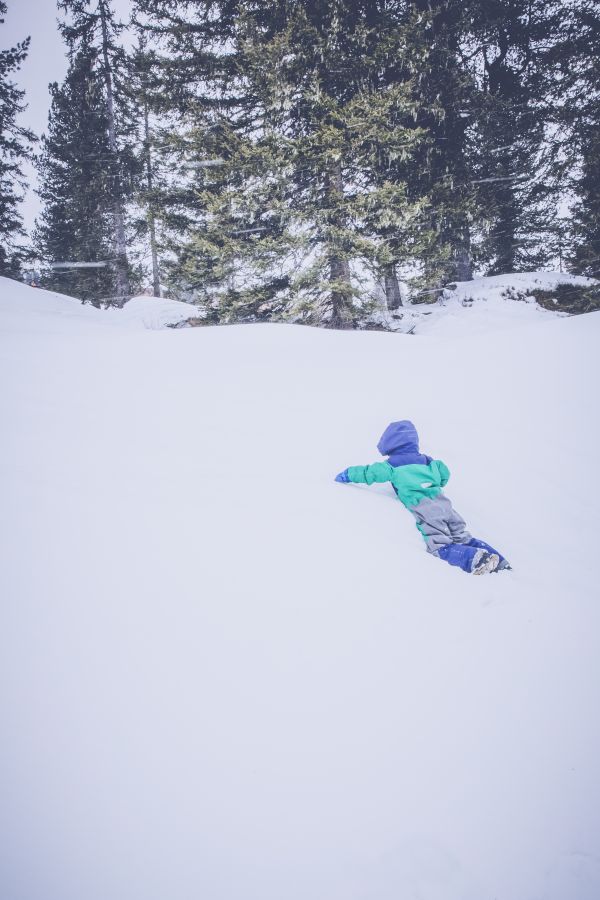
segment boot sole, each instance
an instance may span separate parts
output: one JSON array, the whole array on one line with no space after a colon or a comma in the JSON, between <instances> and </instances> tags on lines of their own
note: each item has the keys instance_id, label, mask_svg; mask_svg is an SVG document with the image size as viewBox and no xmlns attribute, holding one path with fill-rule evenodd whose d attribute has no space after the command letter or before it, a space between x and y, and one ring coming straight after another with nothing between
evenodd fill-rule
<instances>
[{"instance_id":1,"label":"boot sole","mask_svg":"<svg viewBox=\"0 0 600 900\"><path fill-rule=\"evenodd\" d=\"M499 556L496 554L491 554L481 566L471 573L475 575L480 575L494 572L497 568L499 564Z\"/></svg>"}]
</instances>

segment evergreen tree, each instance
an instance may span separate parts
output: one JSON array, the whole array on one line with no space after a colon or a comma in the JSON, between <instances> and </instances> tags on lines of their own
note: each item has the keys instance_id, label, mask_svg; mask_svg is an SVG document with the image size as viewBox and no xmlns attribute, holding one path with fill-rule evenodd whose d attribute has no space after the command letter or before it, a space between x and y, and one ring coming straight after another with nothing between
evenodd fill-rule
<instances>
[{"instance_id":1,"label":"evergreen tree","mask_svg":"<svg viewBox=\"0 0 600 900\"><path fill-rule=\"evenodd\" d=\"M365 1L358 3L305 2L282 33L269 38L275 51L285 62L269 69L276 74L267 86L274 99L281 90L282 72L286 79L283 104L285 132L290 135L294 158L292 185L300 232L304 235L311 265L297 278L298 285L316 311L316 318L339 327L359 320L363 316L364 268L371 269L384 288L388 308L394 310L400 303L397 267L408 260L427 231L415 220L428 200L416 190L410 197L405 176L426 133L415 125L416 108L411 96L410 46L404 4Z\"/></svg>"},{"instance_id":2,"label":"evergreen tree","mask_svg":"<svg viewBox=\"0 0 600 900\"><path fill-rule=\"evenodd\" d=\"M600 130L597 126L582 136L582 158L581 175L576 181L577 201L574 210L573 228L574 246L571 263L572 270L576 273L600 279Z\"/></svg>"},{"instance_id":3,"label":"evergreen tree","mask_svg":"<svg viewBox=\"0 0 600 900\"><path fill-rule=\"evenodd\" d=\"M565 74L569 79L569 106L571 110L571 128L569 133L572 138L576 165L572 185L576 200L574 208L572 266L573 272L600 278L600 8L596 0L582 0L576 5L573 26L567 45L563 50L562 58L568 61L568 68Z\"/></svg>"},{"instance_id":4,"label":"evergreen tree","mask_svg":"<svg viewBox=\"0 0 600 900\"><path fill-rule=\"evenodd\" d=\"M131 126L120 117L119 100L117 93L119 70L124 61L124 54L117 41L122 27L115 19L110 0L59 0L58 7L68 15L67 21L60 26L71 55L80 47L93 48L97 53L96 69L102 86L102 97L105 108L108 152L106 156L106 167L110 193L113 225L113 267L115 274L115 302L121 302L131 294L130 269L127 254L127 242L125 205L130 192L129 180L133 161L130 153L118 143Z\"/></svg>"},{"instance_id":5,"label":"evergreen tree","mask_svg":"<svg viewBox=\"0 0 600 900\"><path fill-rule=\"evenodd\" d=\"M471 33L472 0L414 0L410 5L415 62L415 73L413 99L416 109L416 123L427 132L429 139L416 159L410 183L411 190L431 197L430 225L436 236L431 250L423 256L423 270L425 285L428 290L441 286L448 280L469 280L472 276L472 229L479 212L468 153L468 133L477 104L477 85L464 59L464 47Z\"/></svg>"},{"instance_id":6,"label":"evergreen tree","mask_svg":"<svg viewBox=\"0 0 600 900\"><path fill-rule=\"evenodd\" d=\"M432 187L416 175L431 144L430 133L415 122L424 111L418 98L418 86L422 73L423 61L421 23L411 4L401 0L395 3L371 3L365 10L365 34L361 59L367 63L361 74L361 85L355 104L359 110L352 128L357 137L361 181L365 184L363 234L374 239L375 274L384 291L388 310L394 312L402 303L398 270L414 268L415 259L436 255L437 234L432 226Z\"/></svg>"},{"instance_id":7,"label":"evergreen tree","mask_svg":"<svg viewBox=\"0 0 600 900\"><path fill-rule=\"evenodd\" d=\"M557 39L562 23L561 4L549 0L482 0L473 5L473 34L471 42L471 65L479 71L480 92L472 137L472 161L481 212L479 257L491 274L540 268L548 259L547 227L553 218L557 186L548 171L552 156L545 148L553 109L548 105L551 74L547 51Z\"/></svg>"},{"instance_id":8,"label":"evergreen tree","mask_svg":"<svg viewBox=\"0 0 600 900\"><path fill-rule=\"evenodd\" d=\"M172 178L163 179L155 195L155 213L160 220L165 248L171 257L163 263L170 289L179 296L203 301L221 320L259 318L281 313L285 304L280 295L290 281L280 265L288 238L285 233L287 195L280 190L285 180L284 140L277 140L245 70L245 52L239 48L243 14L239 3L193 5L182 3L167 4L158 0L136 0L136 22L166 51L162 57L154 56L151 77L150 105L164 122L156 137L163 170L169 162Z\"/></svg>"},{"instance_id":9,"label":"evergreen tree","mask_svg":"<svg viewBox=\"0 0 600 900\"><path fill-rule=\"evenodd\" d=\"M161 282L159 257L158 222L160 189L164 184L162 168L157 159L151 122L153 111L154 52L148 49L146 36L143 31L138 34L138 42L127 59L122 82L122 105L127 107L127 119L131 124L131 145L136 148L137 174L133 199L139 213L131 219L136 241L141 239L148 250L142 256L149 258L153 296L161 296Z\"/></svg>"},{"instance_id":10,"label":"evergreen tree","mask_svg":"<svg viewBox=\"0 0 600 900\"><path fill-rule=\"evenodd\" d=\"M19 207L25 185L20 162L31 157L31 144L35 139L32 132L18 125L17 117L26 108L23 102L24 92L18 89L10 77L20 66L28 54L29 42L29 37L12 48L0 51L0 275L16 277L19 273L20 263L24 252L18 241L24 234ZM0 17L7 12L6 3L0 0ZM5 19L0 18L0 26Z\"/></svg>"},{"instance_id":11,"label":"evergreen tree","mask_svg":"<svg viewBox=\"0 0 600 900\"><path fill-rule=\"evenodd\" d=\"M422 246L429 225L414 221L426 202L417 188L409 200L406 183L408 157L425 132L414 123L415 108L405 81L413 74L397 62L406 52L406 35L399 21L403 3L361 2L229 3L211 4L208 18L194 8L194 17L185 17L186 4L169 4L138 0L138 9L172 38L164 67L163 86L176 100L173 106L182 117L196 120L186 134L194 175L187 203L199 210L190 241L173 267L173 274L194 289L224 289L218 307L267 316L290 306L301 316L339 326L351 323L361 313L353 308L360 293L360 265L374 268L388 287L389 306L397 306L399 295L396 267ZM170 194L185 205L184 190Z\"/></svg>"},{"instance_id":12,"label":"evergreen tree","mask_svg":"<svg viewBox=\"0 0 600 900\"><path fill-rule=\"evenodd\" d=\"M289 136L293 162L292 179L294 210L311 264L297 278L300 297L307 296L313 318L338 327L357 323L364 314L361 295L364 291L363 266L372 267L383 283L389 309L395 309L401 301L396 268L431 241L431 228L419 219L428 202L427 190L418 185L408 186L407 176L422 149L426 132L416 121L419 109L414 99L415 85L411 64L412 23L405 4L373 1L329 3L307 0L284 19L277 31L272 31L272 15L258 41L258 59L263 58L266 50L275 54L274 64L263 68L262 80L272 104L280 100L284 132Z\"/></svg>"},{"instance_id":13,"label":"evergreen tree","mask_svg":"<svg viewBox=\"0 0 600 900\"><path fill-rule=\"evenodd\" d=\"M43 277L44 286L95 303L115 295L117 287L112 260L114 255L112 211L111 153L108 141L108 124L97 50L83 42L77 51L72 53L67 75L62 85L50 85L51 101L48 130L42 140L42 151L38 163L41 188L39 192L43 205L35 236L38 253L45 264L50 265ZM72 261L78 266L53 269L52 264ZM101 263L99 267L86 267L94 263Z\"/></svg>"}]
</instances>

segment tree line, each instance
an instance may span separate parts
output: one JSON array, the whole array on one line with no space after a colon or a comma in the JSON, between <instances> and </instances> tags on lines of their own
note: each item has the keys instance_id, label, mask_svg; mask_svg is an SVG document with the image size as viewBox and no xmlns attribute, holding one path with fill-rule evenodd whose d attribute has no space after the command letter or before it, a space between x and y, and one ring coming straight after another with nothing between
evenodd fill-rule
<instances>
[{"instance_id":1,"label":"tree line","mask_svg":"<svg viewBox=\"0 0 600 900\"><path fill-rule=\"evenodd\" d=\"M45 286L93 302L121 303L142 285L203 305L209 322L289 318L337 327L359 326L377 302L392 312L411 298L434 299L444 284L473 276L560 266L576 273L600 277L600 4L594 0L132 0L131 21L119 23L110 0L59 0L60 26L68 58L68 72L62 84L52 84L48 126L37 153L42 210L32 239ZM0 255L0 272L16 273L23 256L18 209L19 157L34 137L16 125L23 101L10 76L29 50L26 41L0 55L0 233L11 241Z\"/></svg>"}]
</instances>

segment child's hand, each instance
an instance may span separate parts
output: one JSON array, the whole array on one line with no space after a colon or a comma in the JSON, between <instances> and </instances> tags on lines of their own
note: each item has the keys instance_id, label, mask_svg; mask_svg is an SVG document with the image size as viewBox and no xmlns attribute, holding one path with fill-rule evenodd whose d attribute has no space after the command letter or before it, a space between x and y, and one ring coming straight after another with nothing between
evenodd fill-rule
<instances>
[{"instance_id":1,"label":"child's hand","mask_svg":"<svg viewBox=\"0 0 600 900\"><path fill-rule=\"evenodd\" d=\"M348 470L346 469L340 473L335 477L335 481L341 483L349 483L350 479L348 475Z\"/></svg>"}]
</instances>

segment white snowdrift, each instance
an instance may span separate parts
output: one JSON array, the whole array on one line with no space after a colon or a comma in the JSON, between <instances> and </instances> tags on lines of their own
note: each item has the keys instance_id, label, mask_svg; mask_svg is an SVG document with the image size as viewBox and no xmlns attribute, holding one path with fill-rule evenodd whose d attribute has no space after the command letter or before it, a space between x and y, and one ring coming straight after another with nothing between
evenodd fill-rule
<instances>
[{"instance_id":1,"label":"white snowdrift","mask_svg":"<svg viewBox=\"0 0 600 900\"><path fill-rule=\"evenodd\" d=\"M0 329L18 330L23 328L30 333L35 330L44 333L62 333L66 327L76 324L80 329L87 327L96 329L102 327L133 328L155 330L184 321L198 315L198 309L192 305L173 300L144 296L135 297L128 301L122 309L111 308L100 310L88 304L82 304L79 299L33 287L0 276Z\"/></svg>"},{"instance_id":2,"label":"white snowdrift","mask_svg":"<svg viewBox=\"0 0 600 900\"><path fill-rule=\"evenodd\" d=\"M423 317L416 329L421 333L434 334L441 336L460 336L468 334L482 334L491 329L496 331L542 321L555 316L564 317L565 313L546 310L538 305L531 291L537 289L549 291L556 289L560 284L575 288L597 284L594 279L557 272L535 272L531 273L510 273L505 275L476 278L468 282L458 282L453 290L447 289L441 302L435 305L433 315L427 316L427 305L420 304L410 309Z\"/></svg>"},{"instance_id":3,"label":"white snowdrift","mask_svg":"<svg viewBox=\"0 0 600 900\"><path fill-rule=\"evenodd\" d=\"M444 290L441 300L435 303L416 303L400 308L393 316L383 309L373 315L373 323L402 333L425 334L434 334L438 336L467 336L515 328L567 315L559 310L548 310L540 306L531 292L536 289L553 290L560 285L574 289L599 283L593 279L557 272L533 272L529 273L510 273L500 276L479 277L467 282L458 282Z\"/></svg>"},{"instance_id":4,"label":"white snowdrift","mask_svg":"<svg viewBox=\"0 0 600 900\"><path fill-rule=\"evenodd\" d=\"M133 298L126 303L122 309L113 308L103 311L104 315L108 315L113 323L119 326L141 327L148 330L158 330L199 316L199 310L193 305L174 300L149 296L139 296Z\"/></svg>"},{"instance_id":5,"label":"white snowdrift","mask_svg":"<svg viewBox=\"0 0 600 900\"><path fill-rule=\"evenodd\" d=\"M528 273L510 273L494 276L479 277L467 282L457 282L451 294L460 300L472 300L481 299L485 301L502 299L514 292L518 292L535 300L531 292L536 289L550 291L555 289L560 285L570 285L574 287L586 287L598 283L595 279L570 274L556 271L537 271Z\"/></svg>"},{"instance_id":6,"label":"white snowdrift","mask_svg":"<svg viewBox=\"0 0 600 900\"><path fill-rule=\"evenodd\" d=\"M0 516L0 711L3 732L0 773L0 894L7 900L193 900L460 900L595 900L600 894L600 618L596 569L598 522L594 469L600 431L597 404L588 399L598 381L600 316L538 317L524 328L462 339L322 331L286 325L151 331L90 326L102 314L79 306L40 314L24 304L2 318L0 336L2 506ZM424 450L444 459L453 473L447 491L475 533L504 550L515 570L475 579L428 556L411 518L388 490L336 485L332 477L346 465L376 460L375 444L388 421L403 416L418 423ZM0 308L16 305L20 288L2 283Z\"/></svg>"}]
</instances>

